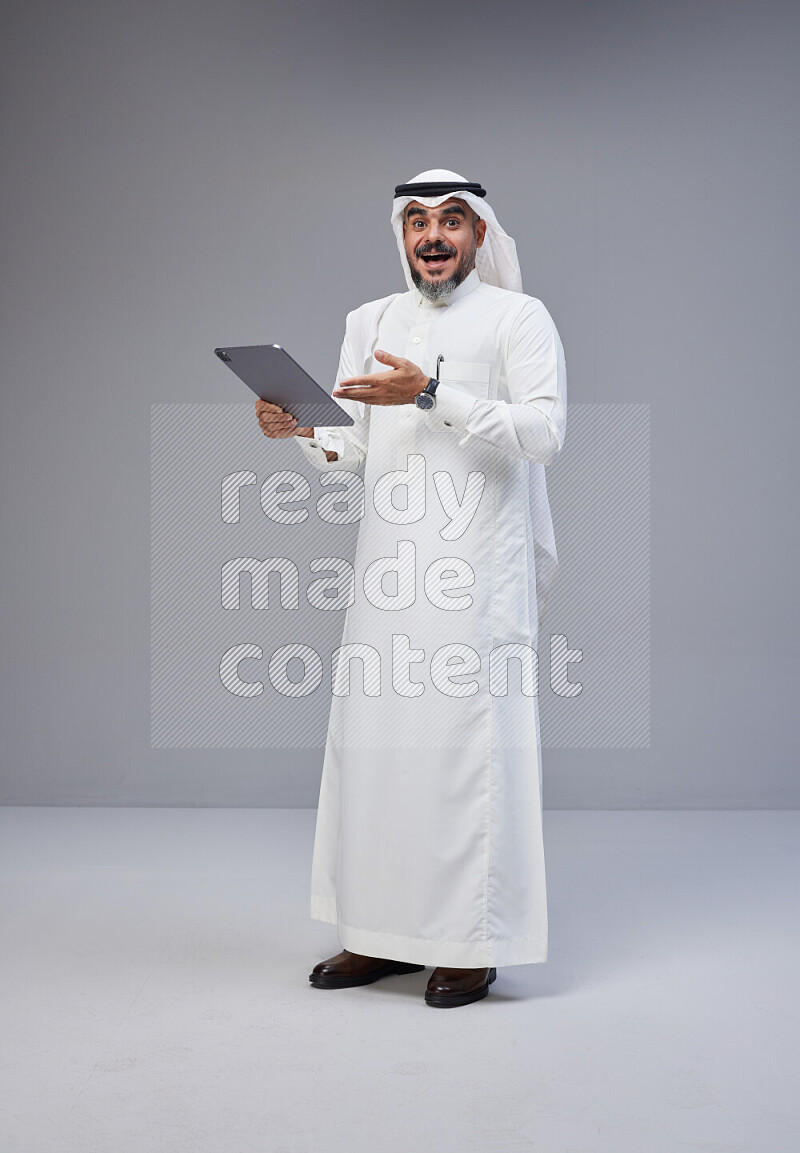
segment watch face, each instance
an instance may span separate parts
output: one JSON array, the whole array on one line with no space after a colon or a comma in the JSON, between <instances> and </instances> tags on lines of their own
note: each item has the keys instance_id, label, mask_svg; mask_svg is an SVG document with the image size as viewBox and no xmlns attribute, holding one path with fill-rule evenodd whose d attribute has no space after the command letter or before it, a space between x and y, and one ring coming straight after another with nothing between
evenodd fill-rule
<instances>
[{"instance_id":1,"label":"watch face","mask_svg":"<svg viewBox=\"0 0 800 1153\"><path fill-rule=\"evenodd\" d=\"M418 408L428 410L433 408L435 404L435 397L429 393L423 391L415 397L415 402Z\"/></svg>"}]
</instances>

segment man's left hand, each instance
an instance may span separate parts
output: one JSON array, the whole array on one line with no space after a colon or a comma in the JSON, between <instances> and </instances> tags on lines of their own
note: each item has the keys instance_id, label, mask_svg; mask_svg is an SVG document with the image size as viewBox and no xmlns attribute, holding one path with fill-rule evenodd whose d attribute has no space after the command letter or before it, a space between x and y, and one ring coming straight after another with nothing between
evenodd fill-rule
<instances>
[{"instance_id":1,"label":"man's left hand","mask_svg":"<svg viewBox=\"0 0 800 1153\"><path fill-rule=\"evenodd\" d=\"M375 359L390 366L390 371L342 380L333 392L332 396L356 400L368 404L393 405L413 403L415 396L425 388L430 378L417 366L407 359L393 356L385 352L378 350L374 353Z\"/></svg>"}]
</instances>

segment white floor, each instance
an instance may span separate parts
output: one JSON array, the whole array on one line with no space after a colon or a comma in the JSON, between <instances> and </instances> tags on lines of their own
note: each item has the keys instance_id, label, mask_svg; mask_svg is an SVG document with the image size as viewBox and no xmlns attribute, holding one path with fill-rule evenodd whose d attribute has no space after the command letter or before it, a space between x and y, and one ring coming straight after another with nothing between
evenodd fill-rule
<instances>
[{"instance_id":1,"label":"white floor","mask_svg":"<svg viewBox=\"0 0 800 1153\"><path fill-rule=\"evenodd\" d=\"M545 812L551 952L547 964L501 969L488 999L454 1011L429 1009L421 999L429 971L344 991L313 990L306 979L314 962L339 950L335 930L307 917L308 883L314 812L298 810L7 809L0 812L0 863L2 870L0 1145L4 1153L312 1153L506 1153L795 1153L800 1147L798 1089L800 812Z\"/></svg>"}]
</instances>

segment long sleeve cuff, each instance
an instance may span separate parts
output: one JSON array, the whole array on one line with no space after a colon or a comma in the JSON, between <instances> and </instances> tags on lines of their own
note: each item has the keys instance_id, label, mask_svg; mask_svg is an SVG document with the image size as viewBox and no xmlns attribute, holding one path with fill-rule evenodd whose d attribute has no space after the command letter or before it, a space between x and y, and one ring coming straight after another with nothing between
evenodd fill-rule
<instances>
[{"instance_id":1,"label":"long sleeve cuff","mask_svg":"<svg viewBox=\"0 0 800 1153\"><path fill-rule=\"evenodd\" d=\"M324 470L330 467L332 462L329 462L326 456L324 448L316 437L309 438L304 436L295 436L293 439L307 460L315 467L320 470Z\"/></svg>"},{"instance_id":2,"label":"long sleeve cuff","mask_svg":"<svg viewBox=\"0 0 800 1153\"><path fill-rule=\"evenodd\" d=\"M476 397L468 395L451 385L441 383L435 392L436 402L435 407L425 414L427 426L433 431L442 432L452 429L465 433L468 419L476 401Z\"/></svg>"},{"instance_id":3,"label":"long sleeve cuff","mask_svg":"<svg viewBox=\"0 0 800 1153\"><path fill-rule=\"evenodd\" d=\"M355 471L359 466L360 462L348 449L347 443L340 437L328 430L321 430L327 443L323 443L322 437L317 435L315 429L315 435L310 438L302 436L292 437L307 460L316 468L321 471L334 470ZM328 461L325 449L337 451L338 455L336 460Z\"/></svg>"}]
</instances>

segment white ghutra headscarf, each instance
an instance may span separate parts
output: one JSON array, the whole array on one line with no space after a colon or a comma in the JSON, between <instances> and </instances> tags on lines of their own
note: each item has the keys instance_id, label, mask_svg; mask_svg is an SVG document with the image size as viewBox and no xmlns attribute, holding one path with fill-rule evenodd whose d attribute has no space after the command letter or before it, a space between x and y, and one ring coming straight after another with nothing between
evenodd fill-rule
<instances>
[{"instance_id":1,"label":"white ghutra headscarf","mask_svg":"<svg viewBox=\"0 0 800 1153\"><path fill-rule=\"evenodd\" d=\"M463 200L486 222L486 233L483 245L476 252L476 267L480 280L490 285L522 293L522 278L514 240L501 227L493 211L483 198L486 194L479 186L466 180L457 173L447 170L430 170L420 174L407 184L401 186L403 193L394 197L391 223L395 233L408 288L414 288L403 240L403 216L406 206L414 200L430 208L436 207L453 197ZM422 185L421 189L442 184L455 187L436 195L415 194L410 190L414 184ZM480 189L480 194L470 189Z\"/></svg>"}]
</instances>

